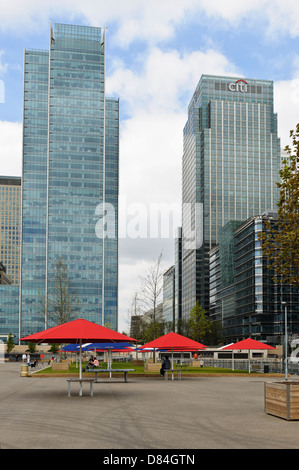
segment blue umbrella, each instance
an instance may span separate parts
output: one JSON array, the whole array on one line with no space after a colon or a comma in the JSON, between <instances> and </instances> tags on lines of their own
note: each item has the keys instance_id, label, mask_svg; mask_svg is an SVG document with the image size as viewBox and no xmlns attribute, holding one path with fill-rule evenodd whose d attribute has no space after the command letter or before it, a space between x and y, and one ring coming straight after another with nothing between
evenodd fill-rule
<instances>
[{"instance_id":1,"label":"blue umbrella","mask_svg":"<svg viewBox=\"0 0 299 470\"><path fill-rule=\"evenodd\" d=\"M71 344L64 346L62 348L61 347L62 351L71 352L79 352L78 345L76 344Z\"/></svg>"},{"instance_id":2,"label":"blue umbrella","mask_svg":"<svg viewBox=\"0 0 299 470\"><path fill-rule=\"evenodd\" d=\"M112 349L110 350L117 349L125 349L132 346L130 345L132 344L124 342L122 343L87 343L83 345L82 346L82 351L87 351L97 349Z\"/></svg>"}]
</instances>

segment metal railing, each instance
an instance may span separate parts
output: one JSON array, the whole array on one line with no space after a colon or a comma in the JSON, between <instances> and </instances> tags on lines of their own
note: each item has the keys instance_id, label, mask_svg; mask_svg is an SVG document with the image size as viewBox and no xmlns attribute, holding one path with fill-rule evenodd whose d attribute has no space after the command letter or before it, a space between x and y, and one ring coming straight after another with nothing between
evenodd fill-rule
<instances>
[{"instance_id":1,"label":"metal railing","mask_svg":"<svg viewBox=\"0 0 299 470\"><path fill-rule=\"evenodd\" d=\"M224 368L228 369L241 370L248 370L249 366L248 359L234 359L234 361L231 359L222 359L204 358L204 366ZM279 373L283 374L285 371L285 366L284 361L264 360L258 360L250 359L250 368L252 372L260 372ZM289 374L299 375L299 362L292 362L288 361L288 370Z\"/></svg>"}]
</instances>

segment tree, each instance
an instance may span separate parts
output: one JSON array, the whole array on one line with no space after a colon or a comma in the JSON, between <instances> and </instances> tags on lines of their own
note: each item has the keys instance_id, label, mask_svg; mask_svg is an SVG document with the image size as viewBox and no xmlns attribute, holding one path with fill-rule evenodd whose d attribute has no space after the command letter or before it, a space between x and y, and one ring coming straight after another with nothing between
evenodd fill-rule
<instances>
[{"instance_id":1,"label":"tree","mask_svg":"<svg viewBox=\"0 0 299 470\"><path fill-rule=\"evenodd\" d=\"M195 305L190 312L189 323L190 331L190 335L191 339L199 342L203 342L205 337L207 333L211 333L212 329L211 326L211 322L204 309L199 304L197 300Z\"/></svg>"},{"instance_id":2,"label":"tree","mask_svg":"<svg viewBox=\"0 0 299 470\"><path fill-rule=\"evenodd\" d=\"M30 342L28 344L28 348L30 353L34 353L36 350L36 343Z\"/></svg>"},{"instance_id":3,"label":"tree","mask_svg":"<svg viewBox=\"0 0 299 470\"><path fill-rule=\"evenodd\" d=\"M13 336L11 332L10 332L8 336L6 347L6 350L8 354L14 349L15 345L13 340Z\"/></svg>"},{"instance_id":4,"label":"tree","mask_svg":"<svg viewBox=\"0 0 299 470\"><path fill-rule=\"evenodd\" d=\"M80 302L71 286L71 282L68 275L67 268L63 261L63 257L60 257L55 264L55 269L53 274L53 278L49 283L48 295L45 297L41 296L41 309L46 321L46 325L51 324L57 325L65 323L77 318L77 313L80 306Z\"/></svg>"},{"instance_id":5,"label":"tree","mask_svg":"<svg viewBox=\"0 0 299 470\"><path fill-rule=\"evenodd\" d=\"M277 185L280 190L280 196L278 202L278 219L276 227L271 226L269 221L266 221L266 229L259 237L263 251L268 260L268 268L274 270L274 281L293 285L299 288L299 124L297 124L295 132L291 130L290 137L292 138L293 150L287 145L284 150L288 153L288 157L283 163L283 168L279 171L281 180Z\"/></svg>"},{"instance_id":6,"label":"tree","mask_svg":"<svg viewBox=\"0 0 299 470\"><path fill-rule=\"evenodd\" d=\"M224 340L224 330L222 325L220 321L211 321L211 331L207 332L204 339L203 343L206 345L211 345L216 346L223 342Z\"/></svg>"},{"instance_id":7,"label":"tree","mask_svg":"<svg viewBox=\"0 0 299 470\"><path fill-rule=\"evenodd\" d=\"M148 341L156 339L160 334L161 329L159 325L162 321L162 314L160 313L159 304L161 304L163 288L163 270L162 263L163 255L162 251L152 266L150 266L143 277L141 277L142 284L141 285L139 297L141 302L141 308L144 313L145 320L150 328L146 336ZM154 355L154 361L155 359L155 353Z\"/></svg>"}]
</instances>

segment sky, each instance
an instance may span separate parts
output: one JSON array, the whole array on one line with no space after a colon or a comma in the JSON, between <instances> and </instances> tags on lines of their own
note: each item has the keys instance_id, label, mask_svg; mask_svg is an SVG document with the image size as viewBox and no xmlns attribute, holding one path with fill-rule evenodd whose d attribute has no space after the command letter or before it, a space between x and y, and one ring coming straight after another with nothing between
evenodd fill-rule
<instances>
[{"instance_id":1,"label":"sky","mask_svg":"<svg viewBox=\"0 0 299 470\"><path fill-rule=\"evenodd\" d=\"M23 60L24 48L49 49L49 23L62 23L106 27L106 95L120 98L120 190L121 212L119 248L119 331L129 331L129 317L128 310L131 298L140 286L140 279L163 251L164 270L174 264L174 230L180 223L181 187L181 168L183 148L183 128L187 118L187 108L202 74L221 75L258 79L274 80L274 110L278 115L278 130L282 147L290 143L289 132L299 121L299 2L295 0L252 0L248 2L232 0L87 0L26 0L11 0L0 5L0 175L22 176L22 128ZM159 213L164 214L161 224L157 224Z\"/></svg>"}]
</instances>

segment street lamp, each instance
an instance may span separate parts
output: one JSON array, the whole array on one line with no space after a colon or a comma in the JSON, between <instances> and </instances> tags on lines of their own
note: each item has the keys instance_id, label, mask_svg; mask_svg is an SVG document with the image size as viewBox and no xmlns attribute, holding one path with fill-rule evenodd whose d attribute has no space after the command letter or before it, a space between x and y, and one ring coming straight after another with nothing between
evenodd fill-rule
<instances>
[{"instance_id":1,"label":"street lamp","mask_svg":"<svg viewBox=\"0 0 299 470\"><path fill-rule=\"evenodd\" d=\"M284 305L285 309L285 379L287 382L288 378L288 361L287 346L288 342L287 327L287 304L285 301L281 301L281 304Z\"/></svg>"}]
</instances>

